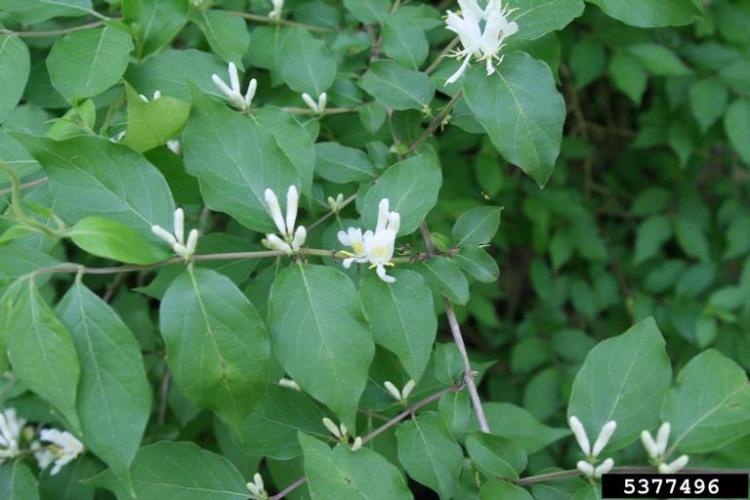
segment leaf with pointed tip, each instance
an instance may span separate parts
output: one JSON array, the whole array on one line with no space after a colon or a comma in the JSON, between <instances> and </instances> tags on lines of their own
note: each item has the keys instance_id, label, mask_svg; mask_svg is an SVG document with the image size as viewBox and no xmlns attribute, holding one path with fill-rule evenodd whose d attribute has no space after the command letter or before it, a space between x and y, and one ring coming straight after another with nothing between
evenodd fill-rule
<instances>
[{"instance_id":1,"label":"leaf with pointed tip","mask_svg":"<svg viewBox=\"0 0 750 500\"><path fill-rule=\"evenodd\" d=\"M509 438L480 432L473 432L466 437L466 447L469 455L475 465L482 473L491 478L504 477L514 479L518 478L520 473L527 467L527 457L525 452L518 443Z\"/></svg>"},{"instance_id":2,"label":"leaf with pointed tip","mask_svg":"<svg viewBox=\"0 0 750 500\"><path fill-rule=\"evenodd\" d=\"M241 70L245 69L242 60L250 42L250 36L243 18L221 10L204 10L192 9L189 18L202 30L211 49L225 61L234 63Z\"/></svg>"},{"instance_id":3,"label":"leaf with pointed tip","mask_svg":"<svg viewBox=\"0 0 750 500\"><path fill-rule=\"evenodd\" d=\"M160 308L160 328L168 351L168 364L173 375L175 383L185 397L197 406L215 411L232 427L239 429L262 395L270 375L270 346L265 326L253 305L227 277L209 269L189 269L173 281L163 297Z\"/></svg>"},{"instance_id":4,"label":"leaf with pointed tip","mask_svg":"<svg viewBox=\"0 0 750 500\"><path fill-rule=\"evenodd\" d=\"M560 30L582 14L584 10L584 0L506 0L502 6L511 9L508 19L517 23L519 27L518 31L510 40L514 38L526 40L535 40L552 31Z\"/></svg>"},{"instance_id":5,"label":"leaf with pointed tip","mask_svg":"<svg viewBox=\"0 0 750 500\"><path fill-rule=\"evenodd\" d=\"M350 429L354 430L358 403L367 381L368 370L374 355L372 336L364 318L356 290L348 277L336 268L308 265L295 265L280 272L273 283L270 295L270 324L274 353L282 366L305 391L328 406Z\"/></svg>"},{"instance_id":6,"label":"leaf with pointed tip","mask_svg":"<svg viewBox=\"0 0 750 500\"><path fill-rule=\"evenodd\" d=\"M499 226L502 207L492 206L480 206L468 210L459 217L453 227L452 234L452 238L457 246L477 246L489 243L494 236Z\"/></svg>"},{"instance_id":7,"label":"leaf with pointed tip","mask_svg":"<svg viewBox=\"0 0 750 500\"><path fill-rule=\"evenodd\" d=\"M168 258L170 254L160 248L153 245L145 239L137 232L128 226L117 221L101 217L91 216L80 219L70 230L68 235L78 247L93 255L116 260L126 263L144 265L151 264Z\"/></svg>"},{"instance_id":8,"label":"leaf with pointed tip","mask_svg":"<svg viewBox=\"0 0 750 500\"><path fill-rule=\"evenodd\" d=\"M277 61L281 77L290 88L297 92L306 92L316 99L332 85L336 76L337 66L335 58L324 42L315 38L308 30L300 28L291 28L286 31Z\"/></svg>"},{"instance_id":9,"label":"leaf with pointed tip","mask_svg":"<svg viewBox=\"0 0 750 500\"><path fill-rule=\"evenodd\" d=\"M23 95L30 72L30 60L28 47L18 36L0 35L0 123L2 123L8 115L16 106Z\"/></svg>"},{"instance_id":10,"label":"leaf with pointed tip","mask_svg":"<svg viewBox=\"0 0 750 500\"><path fill-rule=\"evenodd\" d=\"M435 91L433 83L425 73L408 69L392 61L385 59L374 61L359 83L363 89L385 107L398 110L415 109L420 110L428 106L432 99Z\"/></svg>"},{"instance_id":11,"label":"leaf with pointed tip","mask_svg":"<svg viewBox=\"0 0 750 500\"><path fill-rule=\"evenodd\" d=\"M126 84L127 96L128 129L122 143L134 149L139 152L143 152L165 144L168 140L173 138L181 131L187 120L190 109L189 103L168 96L164 96L144 102L139 95L130 85Z\"/></svg>"}]
</instances>

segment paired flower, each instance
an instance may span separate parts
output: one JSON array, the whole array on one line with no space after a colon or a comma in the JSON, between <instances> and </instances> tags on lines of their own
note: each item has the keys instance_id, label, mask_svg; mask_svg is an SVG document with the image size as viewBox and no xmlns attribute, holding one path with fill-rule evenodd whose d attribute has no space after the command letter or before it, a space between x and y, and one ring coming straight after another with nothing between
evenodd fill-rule
<instances>
[{"instance_id":1,"label":"paired flower","mask_svg":"<svg viewBox=\"0 0 750 500\"><path fill-rule=\"evenodd\" d=\"M184 238L184 212L180 207L174 211L173 234L169 232L165 229L158 225L151 226L151 229L153 233L171 246L174 252L185 260L189 260L194 254L197 244L199 233L197 229L192 229L189 234L186 242Z\"/></svg>"},{"instance_id":2,"label":"paired flower","mask_svg":"<svg viewBox=\"0 0 750 500\"><path fill-rule=\"evenodd\" d=\"M308 93L302 93L302 97L305 102L312 111L317 114L323 114L326 108L327 102L327 94L324 92L320 94L317 103Z\"/></svg>"},{"instance_id":3,"label":"paired flower","mask_svg":"<svg viewBox=\"0 0 750 500\"><path fill-rule=\"evenodd\" d=\"M272 11L268 15L269 18L277 20L281 19L281 14L284 4L284 0L271 0L273 7Z\"/></svg>"},{"instance_id":4,"label":"paired flower","mask_svg":"<svg viewBox=\"0 0 750 500\"><path fill-rule=\"evenodd\" d=\"M283 216L276 194L270 189L266 189L264 195L269 213L276 226L279 231L280 236L275 234L267 234L265 239L262 240L263 245L270 249L283 251L289 255L296 253L305 242L307 234L304 226L299 226L295 229L296 220L298 208L299 196L296 187L293 185L289 187L287 194L286 217Z\"/></svg>"},{"instance_id":5,"label":"paired flower","mask_svg":"<svg viewBox=\"0 0 750 500\"><path fill-rule=\"evenodd\" d=\"M599 478L604 474L608 473L614 466L614 461L610 458L605 459L601 464L596 465L598 457L608 443L615 431L617 426L614 420L609 421L603 425L594 443L593 447L591 447L587 434L580 420L575 416L571 416L569 420L569 424L581 450L585 456L587 460L581 460L577 462L577 469L590 478Z\"/></svg>"},{"instance_id":6,"label":"paired flower","mask_svg":"<svg viewBox=\"0 0 750 500\"><path fill-rule=\"evenodd\" d=\"M246 486L250 494L249 498L252 500L266 500L269 498L265 488L264 482L261 475L257 472L253 477L253 482L247 482Z\"/></svg>"},{"instance_id":7,"label":"paired flower","mask_svg":"<svg viewBox=\"0 0 750 500\"><path fill-rule=\"evenodd\" d=\"M328 431L339 441L345 444L349 442L348 428L342 423L338 426L329 418L323 416L322 422ZM361 448L363 444L362 438L358 436L354 438L351 448L353 452Z\"/></svg>"},{"instance_id":8,"label":"paired flower","mask_svg":"<svg viewBox=\"0 0 750 500\"><path fill-rule=\"evenodd\" d=\"M400 391L392 382L388 381L384 381L384 387L395 400L401 403L406 403L408 399L416 385L415 381L410 379L404 386Z\"/></svg>"},{"instance_id":9,"label":"paired flower","mask_svg":"<svg viewBox=\"0 0 750 500\"><path fill-rule=\"evenodd\" d=\"M329 207L333 213L338 213L343 207L344 203L344 197L343 193L339 193L335 198L328 196L326 201Z\"/></svg>"},{"instance_id":10,"label":"paired flower","mask_svg":"<svg viewBox=\"0 0 750 500\"><path fill-rule=\"evenodd\" d=\"M344 268L349 268L353 262L362 263L367 262L371 264L370 268L376 268L377 276L387 283L393 283L397 279L386 274L386 268L394 265L391 261L393 257L395 242L400 225L400 215L396 212L390 212L388 199L384 198L379 202L377 226L374 232L369 230L363 234L360 228L349 227L346 232L340 231L337 236L341 244L352 248L353 252L344 252L348 256L343 262Z\"/></svg>"},{"instance_id":11,"label":"paired flower","mask_svg":"<svg viewBox=\"0 0 750 500\"><path fill-rule=\"evenodd\" d=\"M156 90L153 95L151 101L155 101L159 99L162 95L160 91ZM147 96L143 95L144 94L139 94L140 99L144 102L146 103L150 102Z\"/></svg>"},{"instance_id":12,"label":"paired flower","mask_svg":"<svg viewBox=\"0 0 750 500\"><path fill-rule=\"evenodd\" d=\"M212 74L212 79L217 88L222 92L232 106L241 111L246 112L250 110L252 101L255 95L257 88L257 79L251 79L246 92L243 97L241 90L238 72L236 65L231 61L228 66L228 70L230 81L229 87L217 74Z\"/></svg>"},{"instance_id":13,"label":"paired flower","mask_svg":"<svg viewBox=\"0 0 750 500\"><path fill-rule=\"evenodd\" d=\"M665 463L667 446L671 430L671 426L667 421L658 428L656 440L647 429L641 432L641 441L649 456L657 466L660 473L665 474L672 474L677 472L686 466L689 460L688 455L682 455L670 463Z\"/></svg>"},{"instance_id":14,"label":"paired flower","mask_svg":"<svg viewBox=\"0 0 750 500\"><path fill-rule=\"evenodd\" d=\"M0 464L6 459L16 457L20 452L19 444L23 427L26 421L18 418L15 409L9 408L4 410L0 414Z\"/></svg>"},{"instance_id":15,"label":"paired flower","mask_svg":"<svg viewBox=\"0 0 750 500\"><path fill-rule=\"evenodd\" d=\"M507 17L512 11L502 5L502 0L489 0L485 9L481 9L476 0L458 0L461 10L458 14L447 10L446 25L447 29L457 34L463 48L455 52L454 57L464 60L459 69L445 83L450 84L458 80L465 71L473 58L485 62L488 76L495 72L495 59L499 65L502 61L502 56L498 55L502 48L506 39L519 31L517 22L509 22Z\"/></svg>"},{"instance_id":16,"label":"paired flower","mask_svg":"<svg viewBox=\"0 0 750 500\"><path fill-rule=\"evenodd\" d=\"M49 465L54 462L53 468L49 471L52 476L56 475L62 467L73 460L85 450L82 443L71 434L57 429L45 429L41 431L40 438L41 441L51 443L44 447L38 442L35 443L34 455L41 470L44 470Z\"/></svg>"}]
</instances>

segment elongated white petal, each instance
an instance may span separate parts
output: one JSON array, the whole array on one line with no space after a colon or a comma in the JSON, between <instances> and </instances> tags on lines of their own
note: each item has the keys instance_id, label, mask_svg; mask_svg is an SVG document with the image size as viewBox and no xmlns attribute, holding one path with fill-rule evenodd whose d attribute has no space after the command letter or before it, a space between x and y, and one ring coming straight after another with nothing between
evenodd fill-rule
<instances>
[{"instance_id":1,"label":"elongated white petal","mask_svg":"<svg viewBox=\"0 0 750 500\"><path fill-rule=\"evenodd\" d=\"M644 447L649 457L653 459L657 458L661 454L657 445L649 431L645 430L641 434L641 440Z\"/></svg>"},{"instance_id":2,"label":"elongated white petal","mask_svg":"<svg viewBox=\"0 0 750 500\"><path fill-rule=\"evenodd\" d=\"M664 422L659 428L657 432L656 442L656 446L658 451L658 455L663 455L666 451L670 433L671 433L671 426L668 422Z\"/></svg>"},{"instance_id":3,"label":"elongated white petal","mask_svg":"<svg viewBox=\"0 0 750 500\"><path fill-rule=\"evenodd\" d=\"M174 234L178 242L184 243L184 212L181 208L177 208L174 213L173 222Z\"/></svg>"},{"instance_id":4,"label":"elongated white petal","mask_svg":"<svg viewBox=\"0 0 750 500\"><path fill-rule=\"evenodd\" d=\"M259 473L255 473L253 477L255 485L257 486L259 490L263 490L265 489L264 484L262 477Z\"/></svg>"},{"instance_id":5,"label":"elongated white petal","mask_svg":"<svg viewBox=\"0 0 750 500\"><path fill-rule=\"evenodd\" d=\"M152 100L155 101L161 98L162 95L160 91L158 90L156 90L153 95Z\"/></svg>"},{"instance_id":6,"label":"elongated white petal","mask_svg":"<svg viewBox=\"0 0 750 500\"><path fill-rule=\"evenodd\" d=\"M275 234L267 234L265 241L266 246L271 249L276 250L282 251L289 255L293 253L292 247L286 242L282 240Z\"/></svg>"},{"instance_id":7,"label":"elongated white petal","mask_svg":"<svg viewBox=\"0 0 750 500\"><path fill-rule=\"evenodd\" d=\"M595 469L593 465L585 461L581 460L576 463L577 469L582 472L585 476L589 477L593 477Z\"/></svg>"},{"instance_id":8,"label":"elongated white petal","mask_svg":"<svg viewBox=\"0 0 750 500\"><path fill-rule=\"evenodd\" d=\"M298 251L304 244L306 239L307 234L305 226L299 226L295 231L291 246L294 251Z\"/></svg>"},{"instance_id":9,"label":"elongated white petal","mask_svg":"<svg viewBox=\"0 0 750 500\"><path fill-rule=\"evenodd\" d=\"M227 98L231 100L235 95L231 88L221 79L217 74L212 75L212 80L215 85L221 92Z\"/></svg>"},{"instance_id":10,"label":"elongated white petal","mask_svg":"<svg viewBox=\"0 0 750 500\"><path fill-rule=\"evenodd\" d=\"M295 226L298 209L299 195L295 185L289 187L287 194L286 221L287 234L291 237Z\"/></svg>"},{"instance_id":11,"label":"elongated white petal","mask_svg":"<svg viewBox=\"0 0 750 500\"><path fill-rule=\"evenodd\" d=\"M260 490L259 489L255 484L251 482L246 482L246 486L249 492L250 492L253 499L257 499L258 498L260 494Z\"/></svg>"},{"instance_id":12,"label":"elongated white petal","mask_svg":"<svg viewBox=\"0 0 750 500\"><path fill-rule=\"evenodd\" d=\"M614 461L612 458L608 458L595 468L594 473L594 478L600 478L604 474L610 472L614 465Z\"/></svg>"},{"instance_id":13,"label":"elongated white petal","mask_svg":"<svg viewBox=\"0 0 750 500\"><path fill-rule=\"evenodd\" d=\"M189 255L194 255L197 244L199 233L198 229L192 229L189 233L187 242L185 246L187 251Z\"/></svg>"},{"instance_id":14,"label":"elongated white petal","mask_svg":"<svg viewBox=\"0 0 750 500\"><path fill-rule=\"evenodd\" d=\"M257 87L257 80L253 78L250 81L248 85L247 91L244 98L245 104L247 108L250 108L253 99L256 93Z\"/></svg>"},{"instance_id":15,"label":"elongated white petal","mask_svg":"<svg viewBox=\"0 0 750 500\"><path fill-rule=\"evenodd\" d=\"M341 434L342 437L347 435L348 434L348 430L347 426L343 423L342 422L339 426L339 427Z\"/></svg>"},{"instance_id":16,"label":"elongated white petal","mask_svg":"<svg viewBox=\"0 0 750 500\"><path fill-rule=\"evenodd\" d=\"M582 424L579 419L575 416L571 416L569 419L569 424L572 431L584 455L588 456L591 454L591 450L589 440L584 428Z\"/></svg>"},{"instance_id":17,"label":"elongated white petal","mask_svg":"<svg viewBox=\"0 0 750 500\"><path fill-rule=\"evenodd\" d=\"M342 230L337 233L337 237L342 246L351 246L351 242L349 238L348 233Z\"/></svg>"},{"instance_id":18,"label":"elongated white petal","mask_svg":"<svg viewBox=\"0 0 750 500\"><path fill-rule=\"evenodd\" d=\"M390 211L389 210L389 201L386 197L380 200L378 207L378 213L377 222L376 226L375 233L378 233L386 229L388 223Z\"/></svg>"},{"instance_id":19,"label":"elongated white petal","mask_svg":"<svg viewBox=\"0 0 750 500\"><path fill-rule=\"evenodd\" d=\"M617 426L616 422L613 420L606 423L602 428L595 442L592 450L592 454L594 457L598 456L607 444L614 433Z\"/></svg>"},{"instance_id":20,"label":"elongated white petal","mask_svg":"<svg viewBox=\"0 0 750 500\"><path fill-rule=\"evenodd\" d=\"M362 438L358 436L359 437L356 437L351 448L352 451L356 451L362 447L363 442Z\"/></svg>"},{"instance_id":21,"label":"elongated white petal","mask_svg":"<svg viewBox=\"0 0 750 500\"><path fill-rule=\"evenodd\" d=\"M337 438L341 440L342 434L339 429L331 419L327 417L323 417L322 422L329 432Z\"/></svg>"},{"instance_id":22,"label":"elongated white petal","mask_svg":"<svg viewBox=\"0 0 750 500\"><path fill-rule=\"evenodd\" d=\"M297 382L291 379L286 378L282 378L277 382L280 386L299 391L301 391L301 388Z\"/></svg>"},{"instance_id":23,"label":"elongated white petal","mask_svg":"<svg viewBox=\"0 0 750 500\"><path fill-rule=\"evenodd\" d=\"M400 226L400 214L397 212L390 212L388 218L388 229L394 232L394 233L398 233Z\"/></svg>"},{"instance_id":24,"label":"elongated white petal","mask_svg":"<svg viewBox=\"0 0 750 500\"><path fill-rule=\"evenodd\" d=\"M325 110L327 105L327 93L324 92L320 94L318 102L318 112L322 114Z\"/></svg>"},{"instance_id":25,"label":"elongated white petal","mask_svg":"<svg viewBox=\"0 0 750 500\"><path fill-rule=\"evenodd\" d=\"M280 233L285 236L288 235L284 220L278 200L274 192L270 189L266 189L264 193L265 200L271 217Z\"/></svg>"},{"instance_id":26,"label":"elongated white petal","mask_svg":"<svg viewBox=\"0 0 750 500\"><path fill-rule=\"evenodd\" d=\"M240 83L237 66L231 61L228 66L228 71L230 79L230 85L232 90L234 94L240 94L241 92Z\"/></svg>"},{"instance_id":27,"label":"elongated white petal","mask_svg":"<svg viewBox=\"0 0 750 500\"><path fill-rule=\"evenodd\" d=\"M682 455L672 462L668 464L664 463L659 464L658 468L660 473L665 474L673 474L680 471L682 469L687 465L689 461L689 457L686 455Z\"/></svg>"},{"instance_id":28,"label":"elongated white petal","mask_svg":"<svg viewBox=\"0 0 750 500\"><path fill-rule=\"evenodd\" d=\"M473 55L469 54L465 57L463 62L457 71L452 74L446 81L446 85L454 83L461 77L467 68L470 62L472 56Z\"/></svg>"},{"instance_id":29,"label":"elongated white petal","mask_svg":"<svg viewBox=\"0 0 750 500\"><path fill-rule=\"evenodd\" d=\"M404 386L402 389L401 393L403 399L406 400L411 394L413 390L416 386L416 382L414 380L410 379Z\"/></svg>"},{"instance_id":30,"label":"elongated white petal","mask_svg":"<svg viewBox=\"0 0 750 500\"><path fill-rule=\"evenodd\" d=\"M139 98L145 103L147 103L149 102L148 98L144 95L143 94L139 94Z\"/></svg>"},{"instance_id":31,"label":"elongated white petal","mask_svg":"<svg viewBox=\"0 0 750 500\"><path fill-rule=\"evenodd\" d=\"M400 392L396 386L391 382L389 381L385 381L384 384L385 389L386 389L395 400L400 401L402 400L402 396Z\"/></svg>"},{"instance_id":32,"label":"elongated white petal","mask_svg":"<svg viewBox=\"0 0 750 500\"><path fill-rule=\"evenodd\" d=\"M310 95L306 93L302 93L301 97L309 108L312 110L317 113L319 111L318 106L318 104L314 101Z\"/></svg>"},{"instance_id":33,"label":"elongated white petal","mask_svg":"<svg viewBox=\"0 0 750 500\"><path fill-rule=\"evenodd\" d=\"M179 256L185 259L187 259L189 256L188 252L184 244L177 242L176 243L172 245L172 248L175 253Z\"/></svg>"},{"instance_id":34,"label":"elongated white petal","mask_svg":"<svg viewBox=\"0 0 750 500\"><path fill-rule=\"evenodd\" d=\"M151 227L152 233L161 239L166 242L171 246L178 242L177 241L173 234L170 233L159 225L155 225Z\"/></svg>"},{"instance_id":35,"label":"elongated white petal","mask_svg":"<svg viewBox=\"0 0 750 500\"><path fill-rule=\"evenodd\" d=\"M394 283L396 280L396 278L388 275L386 274L386 270L384 266L379 264L376 268L376 273L379 278L383 281L387 283Z\"/></svg>"}]
</instances>

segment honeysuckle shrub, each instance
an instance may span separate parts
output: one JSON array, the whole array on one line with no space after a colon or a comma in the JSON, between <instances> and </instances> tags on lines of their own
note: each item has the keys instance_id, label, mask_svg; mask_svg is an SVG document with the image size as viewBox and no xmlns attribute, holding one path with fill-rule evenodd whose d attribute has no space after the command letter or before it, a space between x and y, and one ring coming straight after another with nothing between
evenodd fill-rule
<instances>
[{"instance_id":1,"label":"honeysuckle shrub","mask_svg":"<svg viewBox=\"0 0 750 500\"><path fill-rule=\"evenodd\" d=\"M399 498L516 499L598 498L600 475L624 466L667 473L694 468L746 468L750 461L750 211L748 200L750 152L750 5L747 1L653 0L443 1L387 0L0 0L0 371L0 489L7 498L85 499Z\"/></svg>"}]
</instances>

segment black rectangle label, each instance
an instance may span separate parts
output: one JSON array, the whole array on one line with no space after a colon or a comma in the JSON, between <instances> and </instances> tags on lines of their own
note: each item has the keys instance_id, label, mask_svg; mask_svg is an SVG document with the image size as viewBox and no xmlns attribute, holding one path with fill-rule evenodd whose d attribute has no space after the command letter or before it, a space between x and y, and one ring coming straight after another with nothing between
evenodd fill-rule
<instances>
[{"instance_id":1,"label":"black rectangle label","mask_svg":"<svg viewBox=\"0 0 750 500\"><path fill-rule=\"evenodd\" d=\"M624 474L613 473L602 475L602 498L698 498L711 499L715 498L748 499L748 473L696 474Z\"/></svg>"}]
</instances>

